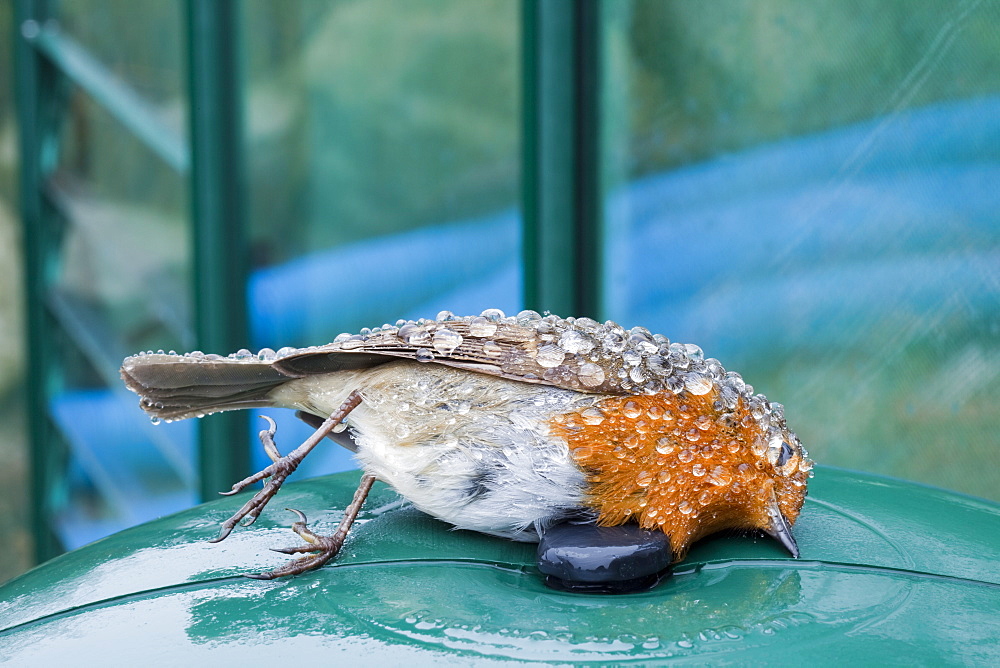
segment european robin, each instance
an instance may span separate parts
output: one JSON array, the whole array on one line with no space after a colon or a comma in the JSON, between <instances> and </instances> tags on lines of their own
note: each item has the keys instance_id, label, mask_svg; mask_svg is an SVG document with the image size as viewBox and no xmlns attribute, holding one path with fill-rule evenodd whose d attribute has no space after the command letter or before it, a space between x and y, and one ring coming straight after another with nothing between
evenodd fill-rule
<instances>
[{"instance_id":1,"label":"european robin","mask_svg":"<svg viewBox=\"0 0 1000 668\"><path fill-rule=\"evenodd\" d=\"M155 419L176 420L225 410L269 406L294 408L318 429L292 453L281 457L273 443L274 427L260 433L273 464L234 485L231 494L268 477L267 485L221 526L220 541L245 517L251 524L308 452L327 436L351 448L365 474L334 536L319 536L310 531L302 514L292 529L308 543L280 551L310 554L257 577L266 579L313 570L336 555L375 478L384 481L420 510L458 527L521 541L537 541L549 526L570 519L608 526L629 523L664 531L678 560L698 538L725 529L763 530L799 556L790 528L801 510L813 464L796 435L787 428L782 405L770 401L695 345L676 343L642 328L523 311L513 318L491 308L478 316L458 317L444 311L434 320L405 321L339 336L327 345L232 355L142 353L125 359L121 372L127 387L141 396L141 407Z\"/></svg>"}]
</instances>

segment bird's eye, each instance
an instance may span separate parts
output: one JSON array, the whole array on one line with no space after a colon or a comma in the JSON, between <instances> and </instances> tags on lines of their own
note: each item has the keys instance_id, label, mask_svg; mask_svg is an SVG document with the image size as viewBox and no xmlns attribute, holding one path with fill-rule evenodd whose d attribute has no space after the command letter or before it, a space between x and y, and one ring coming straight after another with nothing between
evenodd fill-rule
<instances>
[{"instance_id":1,"label":"bird's eye","mask_svg":"<svg viewBox=\"0 0 1000 668\"><path fill-rule=\"evenodd\" d=\"M787 441L783 441L775 465L777 467L783 467L793 455L794 451Z\"/></svg>"}]
</instances>

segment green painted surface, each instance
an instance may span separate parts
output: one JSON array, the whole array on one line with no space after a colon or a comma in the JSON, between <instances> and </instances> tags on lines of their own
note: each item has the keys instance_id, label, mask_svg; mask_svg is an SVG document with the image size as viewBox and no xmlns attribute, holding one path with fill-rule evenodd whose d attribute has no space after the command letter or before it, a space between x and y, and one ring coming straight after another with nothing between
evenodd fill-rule
<instances>
[{"instance_id":1,"label":"green painted surface","mask_svg":"<svg viewBox=\"0 0 1000 668\"><path fill-rule=\"evenodd\" d=\"M272 509L253 528L239 530L220 545L205 542L242 499L224 499L124 531L51 561L0 588L0 655L16 665L43 665L81 656L99 656L113 646L116 662L172 663L258 658L260 648L292 650L299 657L363 657L395 663L406 661L466 664L472 660L600 663L680 657L715 663L846 663L996 664L1000 657L1000 505L895 480L819 467L807 504L795 529L802 552L800 561L786 558L776 543L748 536L718 536L697 545L671 578L648 593L620 596L585 596L547 590L534 567L534 547L449 528L400 503L392 490L378 486L336 565L289 580L262 583L237 576L276 566L285 558L266 549L293 542L284 524L292 515ZM318 529L331 529L352 493L358 473L346 473L290 485L278 503L304 510Z\"/></svg>"}]
</instances>

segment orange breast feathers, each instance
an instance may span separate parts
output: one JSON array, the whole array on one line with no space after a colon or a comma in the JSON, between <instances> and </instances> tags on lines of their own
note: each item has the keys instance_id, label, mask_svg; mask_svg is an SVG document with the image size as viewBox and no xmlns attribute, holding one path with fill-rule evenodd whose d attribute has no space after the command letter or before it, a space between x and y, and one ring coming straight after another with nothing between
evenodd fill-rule
<instances>
[{"instance_id":1,"label":"orange breast feathers","mask_svg":"<svg viewBox=\"0 0 1000 668\"><path fill-rule=\"evenodd\" d=\"M659 528L669 535L678 560L683 557L691 543L704 536L725 529L766 529L772 524L768 512L772 493L788 523L794 523L804 500L810 460L796 456L793 460L770 458L766 430L741 397L734 410L722 410L716 390L703 395L664 393L604 399L592 408L556 416L551 423L552 432L565 438L575 461L588 477L588 504L598 512L600 524L612 526L634 520L644 528Z\"/></svg>"}]
</instances>

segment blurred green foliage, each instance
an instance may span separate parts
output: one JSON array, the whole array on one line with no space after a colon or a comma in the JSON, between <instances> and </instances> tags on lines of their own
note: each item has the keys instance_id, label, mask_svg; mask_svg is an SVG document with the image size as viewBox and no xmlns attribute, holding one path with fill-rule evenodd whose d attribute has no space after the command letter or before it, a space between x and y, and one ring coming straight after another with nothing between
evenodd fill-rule
<instances>
[{"instance_id":1,"label":"blurred green foliage","mask_svg":"<svg viewBox=\"0 0 1000 668\"><path fill-rule=\"evenodd\" d=\"M252 216L258 261L267 265L305 252L430 224L490 213L516 204L519 188L520 123L519 4L505 0L383 0L343 1L334 3L314 2L244 5L244 22L250 150Z\"/></svg>"},{"instance_id":2,"label":"blurred green foliage","mask_svg":"<svg viewBox=\"0 0 1000 668\"><path fill-rule=\"evenodd\" d=\"M787 137L800 136L939 101L972 97L996 92L995 80L987 73L1000 71L1000 2L881 0L802 2L794 0L717 0L709 5L681 0L634 0L623 19L628 34L632 139L630 173L635 175L697 161Z\"/></svg>"}]
</instances>

